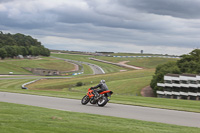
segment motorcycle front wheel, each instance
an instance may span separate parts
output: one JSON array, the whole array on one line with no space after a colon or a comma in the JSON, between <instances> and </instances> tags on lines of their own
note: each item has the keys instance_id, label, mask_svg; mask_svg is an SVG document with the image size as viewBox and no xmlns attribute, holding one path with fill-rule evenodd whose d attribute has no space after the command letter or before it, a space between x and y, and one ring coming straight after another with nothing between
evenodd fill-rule
<instances>
[{"instance_id":1,"label":"motorcycle front wheel","mask_svg":"<svg viewBox=\"0 0 200 133\"><path fill-rule=\"evenodd\" d=\"M85 105L90 101L90 99L88 95L86 95L82 98L81 102L84 106Z\"/></svg>"},{"instance_id":2,"label":"motorcycle front wheel","mask_svg":"<svg viewBox=\"0 0 200 133\"><path fill-rule=\"evenodd\" d=\"M97 103L99 107L100 106L102 107L105 106L107 104L108 100L109 99L105 96L104 96L100 98Z\"/></svg>"}]
</instances>

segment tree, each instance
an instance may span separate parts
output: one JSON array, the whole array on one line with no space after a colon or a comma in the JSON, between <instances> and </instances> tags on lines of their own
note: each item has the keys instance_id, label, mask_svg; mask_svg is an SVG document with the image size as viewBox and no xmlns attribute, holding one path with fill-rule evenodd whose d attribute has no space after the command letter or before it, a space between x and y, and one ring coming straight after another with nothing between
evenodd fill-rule
<instances>
[{"instance_id":1,"label":"tree","mask_svg":"<svg viewBox=\"0 0 200 133\"><path fill-rule=\"evenodd\" d=\"M9 34L11 33L5 34L0 31L0 48L4 48L8 54L5 56L13 58L14 56L21 55L25 56L28 55L32 55L36 56L41 55L46 56L50 56L50 51L42 45L41 44L38 40L31 37L32 36L27 36L23 34L19 33L15 34Z\"/></svg>"},{"instance_id":2,"label":"tree","mask_svg":"<svg viewBox=\"0 0 200 133\"><path fill-rule=\"evenodd\" d=\"M5 49L4 48L0 48L0 56L3 60L7 55L7 53Z\"/></svg>"},{"instance_id":3,"label":"tree","mask_svg":"<svg viewBox=\"0 0 200 133\"><path fill-rule=\"evenodd\" d=\"M49 49L42 47L41 47L40 51L40 55L46 56L50 56L50 52Z\"/></svg>"},{"instance_id":4,"label":"tree","mask_svg":"<svg viewBox=\"0 0 200 133\"><path fill-rule=\"evenodd\" d=\"M186 73L191 73L198 74L200 72L199 68L200 60L200 49L196 49L194 50L187 55L183 55L181 56L182 58L178 61L177 62L178 67L180 68L181 72Z\"/></svg>"},{"instance_id":5,"label":"tree","mask_svg":"<svg viewBox=\"0 0 200 133\"><path fill-rule=\"evenodd\" d=\"M156 68L155 74L153 75L153 79L151 81L151 85L150 83L151 89L152 87L155 93L158 89L159 91L159 86L158 88L157 83L163 82L164 80L164 75L166 75L168 73L176 74L180 74L181 72L179 68L180 67L178 67L176 62L168 62L168 63L160 65L159 64Z\"/></svg>"},{"instance_id":6,"label":"tree","mask_svg":"<svg viewBox=\"0 0 200 133\"><path fill-rule=\"evenodd\" d=\"M169 62L165 64L157 66L156 69L155 73L151 82L150 86L153 88L154 92L156 92L156 90L159 90L159 86L158 88L157 83L162 82L164 81L163 77L168 73L176 74L187 73L199 74L200 72L200 49L195 49L187 55L182 55L180 60L179 60L176 62Z\"/></svg>"},{"instance_id":7,"label":"tree","mask_svg":"<svg viewBox=\"0 0 200 133\"><path fill-rule=\"evenodd\" d=\"M29 53L26 47L22 46L20 46L21 54L21 55L26 56L29 54Z\"/></svg>"},{"instance_id":8,"label":"tree","mask_svg":"<svg viewBox=\"0 0 200 133\"><path fill-rule=\"evenodd\" d=\"M16 52L14 56L21 55L22 55L20 46L15 46L17 45L11 47L14 49L15 49Z\"/></svg>"},{"instance_id":9,"label":"tree","mask_svg":"<svg viewBox=\"0 0 200 133\"><path fill-rule=\"evenodd\" d=\"M44 56L50 56L50 50L46 48L45 47Z\"/></svg>"},{"instance_id":10,"label":"tree","mask_svg":"<svg viewBox=\"0 0 200 133\"><path fill-rule=\"evenodd\" d=\"M9 57L14 58L12 57L17 56L17 52L16 47L12 46L4 46L3 49L4 47L7 53L7 57Z\"/></svg>"}]
</instances>

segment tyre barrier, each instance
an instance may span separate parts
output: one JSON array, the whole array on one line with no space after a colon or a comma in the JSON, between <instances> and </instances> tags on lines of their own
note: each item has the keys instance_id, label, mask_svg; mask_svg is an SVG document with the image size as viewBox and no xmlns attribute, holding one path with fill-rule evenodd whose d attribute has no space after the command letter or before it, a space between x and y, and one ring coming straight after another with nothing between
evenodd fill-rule
<instances>
[{"instance_id":1,"label":"tyre barrier","mask_svg":"<svg viewBox=\"0 0 200 133\"><path fill-rule=\"evenodd\" d=\"M78 72L80 73L74 73L71 75L79 75L84 73L82 72Z\"/></svg>"}]
</instances>

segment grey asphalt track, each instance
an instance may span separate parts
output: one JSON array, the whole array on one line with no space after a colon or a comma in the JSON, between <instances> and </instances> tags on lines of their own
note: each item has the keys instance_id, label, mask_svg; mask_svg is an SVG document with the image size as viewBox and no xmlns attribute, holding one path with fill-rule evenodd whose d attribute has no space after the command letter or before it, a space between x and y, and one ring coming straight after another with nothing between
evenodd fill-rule
<instances>
[{"instance_id":1,"label":"grey asphalt track","mask_svg":"<svg viewBox=\"0 0 200 133\"><path fill-rule=\"evenodd\" d=\"M5 102L21 104L36 106L54 109L60 110L77 112L86 113L96 114L108 116L112 116L124 118L134 119L148 121L164 123L171 124L179 125L183 126L198 127L200 128L200 113L197 113L180 111L161 109L144 107L125 105L108 103L105 107L99 107L96 105L86 104L88 105L82 105L79 100L52 97L42 96L24 94L12 93L4 92L0 92L0 100L1 102Z\"/></svg>"},{"instance_id":2,"label":"grey asphalt track","mask_svg":"<svg viewBox=\"0 0 200 133\"><path fill-rule=\"evenodd\" d=\"M89 63L87 62L79 61L68 59L61 58L50 56L53 58L54 58L66 61L75 63L76 64L85 64L89 66L91 66L89 67L93 70L93 74L105 74L104 70L100 67L94 64Z\"/></svg>"}]
</instances>

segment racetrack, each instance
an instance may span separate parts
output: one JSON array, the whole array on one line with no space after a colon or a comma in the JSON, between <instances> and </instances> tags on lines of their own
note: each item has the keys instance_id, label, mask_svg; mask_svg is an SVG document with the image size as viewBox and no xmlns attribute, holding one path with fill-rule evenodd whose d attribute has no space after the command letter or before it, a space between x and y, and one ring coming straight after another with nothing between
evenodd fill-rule
<instances>
[{"instance_id":1,"label":"racetrack","mask_svg":"<svg viewBox=\"0 0 200 133\"><path fill-rule=\"evenodd\" d=\"M59 59L62 60L69 62L72 62L78 64L85 64L89 66L93 71L93 74L105 74L104 70L99 66L97 66L97 65L86 62L79 61L68 59L61 58L50 56L53 58Z\"/></svg>"},{"instance_id":2,"label":"racetrack","mask_svg":"<svg viewBox=\"0 0 200 133\"><path fill-rule=\"evenodd\" d=\"M82 105L79 100L52 97L42 96L24 94L12 93L4 92L0 92L0 101L2 102L6 102L22 104L36 106L54 109L60 110L77 112L86 113L97 114L102 115L119 117L124 118L134 119L148 121L172 124L185 126L198 127L200 128L200 113L187 112L162 109L144 107L125 105L108 103L105 107L99 107L96 105L92 105L90 104L86 105Z\"/></svg>"}]
</instances>

